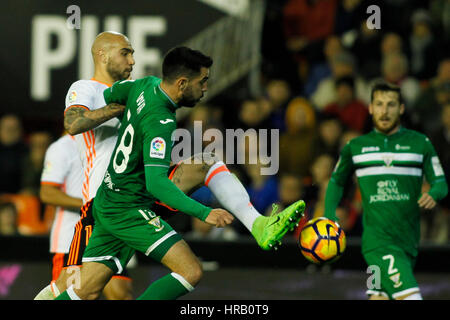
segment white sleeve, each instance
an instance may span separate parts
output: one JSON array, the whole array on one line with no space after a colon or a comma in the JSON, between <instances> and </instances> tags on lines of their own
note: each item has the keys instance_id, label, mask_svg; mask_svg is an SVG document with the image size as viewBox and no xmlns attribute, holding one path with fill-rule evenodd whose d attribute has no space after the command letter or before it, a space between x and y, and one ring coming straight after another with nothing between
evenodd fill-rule
<instances>
[{"instance_id":1,"label":"white sleeve","mask_svg":"<svg viewBox=\"0 0 450 320\"><path fill-rule=\"evenodd\" d=\"M66 96L65 105L66 105L65 110L74 105L79 105L84 106L89 109L93 109L96 94L96 90L89 81L83 80L79 80L71 85Z\"/></svg>"},{"instance_id":2,"label":"white sleeve","mask_svg":"<svg viewBox=\"0 0 450 320\"><path fill-rule=\"evenodd\" d=\"M62 144L60 140L56 140L47 150L45 156L43 170L41 176L41 184L48 184L63 185L68 174L69 174L71 161L67 158L68 152L65 150L63 142Z\"/></svg>"}]
</instances>

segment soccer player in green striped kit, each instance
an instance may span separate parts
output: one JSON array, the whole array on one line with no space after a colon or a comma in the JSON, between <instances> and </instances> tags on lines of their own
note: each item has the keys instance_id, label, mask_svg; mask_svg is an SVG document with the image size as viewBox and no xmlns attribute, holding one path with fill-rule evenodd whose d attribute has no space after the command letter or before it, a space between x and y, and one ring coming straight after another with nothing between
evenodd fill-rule
<instances>
[{"instance_id":1,"label":"soccer player in green striped kit","mask_svg":"<svg viewBox=\"0 0 450 320\"><path fill-rule=\"evenodd\" d=\"M363 200L363 220L362 253L368 265L380 267L381 288L368 288L367 293L371 300L398 299L422 299L413 271L417 255L420 238L420 209L433 209L438 201L446 196L448 189L443 170L434 148L428 138L419 132L407 129L401 126L400 119L405 110L401 93L398 87L383 82L374 85L371 92L371 101L369 109L375 128L369 133L353 139L345 145L341 152L340 157L327 188L325 200L325 216L330 219L337 220L335 213L341 199L346 181L355 172ZM424 175L432 188L427 192L421 193Z\"/></svg>"},{"instance_id":2,"label":"soccer player in green striped kit","mask_svg":"<svg viewBox=\"0 0 450 320\"><path fill-rule=\"evenodd\" d=\"M279 244L283 236L298 223L305 208L305 202L299 200L281 212L268 217L260 215L251 204L247 193L240 182L231 174L223 162L212 159L203 181L226 209L211 209L188 197L168 176L171 161L172 135L176 127L175 110L182 106L194 107L207 90L207 81L212 60L200 52L184 47L177 47L167 53L163 62L163 80L152 76L141 79L120 81L104 91L105 103L126 104L117 143L103 181L93 201L94 230L84 253L79 287L70 286L56 300L96 299L111 276L122 270L136 250L140 251L169 268L172 272L152 283L138 299L175 299L193 290L203 274L200 263L187 244L158 214L150 209L156 200L217 227L222 227L231 223L234 215L246 226L262 249L269 250Z\"/></svg>"}]
</instances>

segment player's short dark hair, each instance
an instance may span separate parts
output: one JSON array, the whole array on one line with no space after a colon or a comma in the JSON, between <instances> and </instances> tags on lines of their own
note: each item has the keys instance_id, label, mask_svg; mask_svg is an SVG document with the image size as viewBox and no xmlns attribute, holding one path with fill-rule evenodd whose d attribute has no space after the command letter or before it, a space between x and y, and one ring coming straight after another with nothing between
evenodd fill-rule
<instances>
[{"instance_id":1,"label":"player's short dark hair","mask_svg":"<svg viewBox=\"0 0 450 320\"><path fill-rule=\"evenodd\" d=\"M201 67L210 68L213 62L213 61L210 57L205 55L199 51L188 48L189 47L180 46L172 49L166 54L163 61L162 70L163 79L170 82L174 81L177 77L184 76L191 78L197 76L200 72Z\"/></svg>"},{"instance_id":2,"label":"player's short dark hair","mask_svg":"<svg viewBox=\"0 0 450 320\"><path fill-rule=\"evenodd\" d=\"M371 102L373 102L374 97L374 93L378 91L387 92L395 92L398 94L398 98L399 102L400 105L404 103L403 96L402 96L400 87L390 83L383 81L374 84L371 90Z\"/></svg>"}]
</instances>

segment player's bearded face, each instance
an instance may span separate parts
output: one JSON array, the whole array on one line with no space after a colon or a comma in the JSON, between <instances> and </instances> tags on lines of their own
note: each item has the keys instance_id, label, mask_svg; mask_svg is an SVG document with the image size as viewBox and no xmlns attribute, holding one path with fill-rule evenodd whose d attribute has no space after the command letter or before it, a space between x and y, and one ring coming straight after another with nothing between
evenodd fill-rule
<instances>
[{"instance_id":1,"label":"player's bearded face","mask_svg":"<svg viewBox=\"0 0 450 320\"><path fill-rule=\"evenodd\" d=\"M179 101L180 105L188 107L194 107L200 99L201 97L200 98L196 98L196 97L194 94L192 86L187 86L183 93L182 99Z\"/></svg>"},{"instance_id":2,"label":"player's bearded face","mask_svg":"<svg viewBox=\"0 0 450 320\"><path fill-rule=\"evenodd\" d=\"M369 111L372 116L373 122L376 129L381 132L385 134L389 134L393 132L400 124L400 117L404 110L404 105L399 102L397 92L374 92L374 98L369 107Z\"/></svg>"},{"instance_id":3,"label":"player's bearded face","mask_svg":"<svg viewBox=\"0 0 450 320\"><path fill-rule=\"evenodd\" d=\"M189 81L186 87L183 92L181 100L179 102L180 105L188 107L193 107L200 101L207 89L206 83L208 79L209 70L203 67L199 76L194 78Z\"/></svg>"},{"instance_id":4,"label":"player's bearded face","mask_svg":"<svg viewBox=\"0 0 450 320\"><path fill-rule=\"evenodd\" d=\"M109 74L115 81L124 80L129 78L134 64L133 52L131 46L124 44L120 46L115 46L110 52L107 63L106 69Z\"/></svg>"},{"instance_id":5,"label":"player's bearded face","mask_svg":"<svg viewBox=\"0 0 450 320\"><path fill-rule=\"evenodd\" d=\"M129 65L125 63L117 62L114 58L110 58L108 62L106 67L107 71L112 78L116 81L128 79L131 73L132 69L132 65Z\"/></svg>"}]
</instances>

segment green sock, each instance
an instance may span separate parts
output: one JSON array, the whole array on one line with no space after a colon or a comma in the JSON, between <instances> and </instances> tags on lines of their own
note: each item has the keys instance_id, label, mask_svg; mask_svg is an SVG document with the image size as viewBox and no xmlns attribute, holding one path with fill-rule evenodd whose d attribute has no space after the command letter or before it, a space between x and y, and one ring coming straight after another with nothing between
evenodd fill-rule
<instances>
[{"instance_id":1,"label":"green sock","mask_svg":"<svg viewBox=\"0 0 450 320\"><path fill-rule=\"evenodd\" d=\"M55 300L81 300L75 292L72 286L70 286L70 287L58 296Z\"/></svg>"},{"instance_id":2,"label":"green sock","mask_svg":"<svg viewBox=\"0 0 450 320\"><path fill-rule=\"evenodd\" d=\"M159 279L151 284L142 295L137 298L137 300L174 300L181 296L186 294L194 289L183 277L175 273L171 273Z\"/></svg>"},{"instance_id":3,"label":"green sock","mask_svg":"<svg viewBox=\"0 0 450 320\"><path fill-rule=\"evenodd\" d=\"M67 291L64 291L64 292L59 295L59 296L54 299L56 300L72 300L68 294Z\"/></svg>"}]
</instances>

